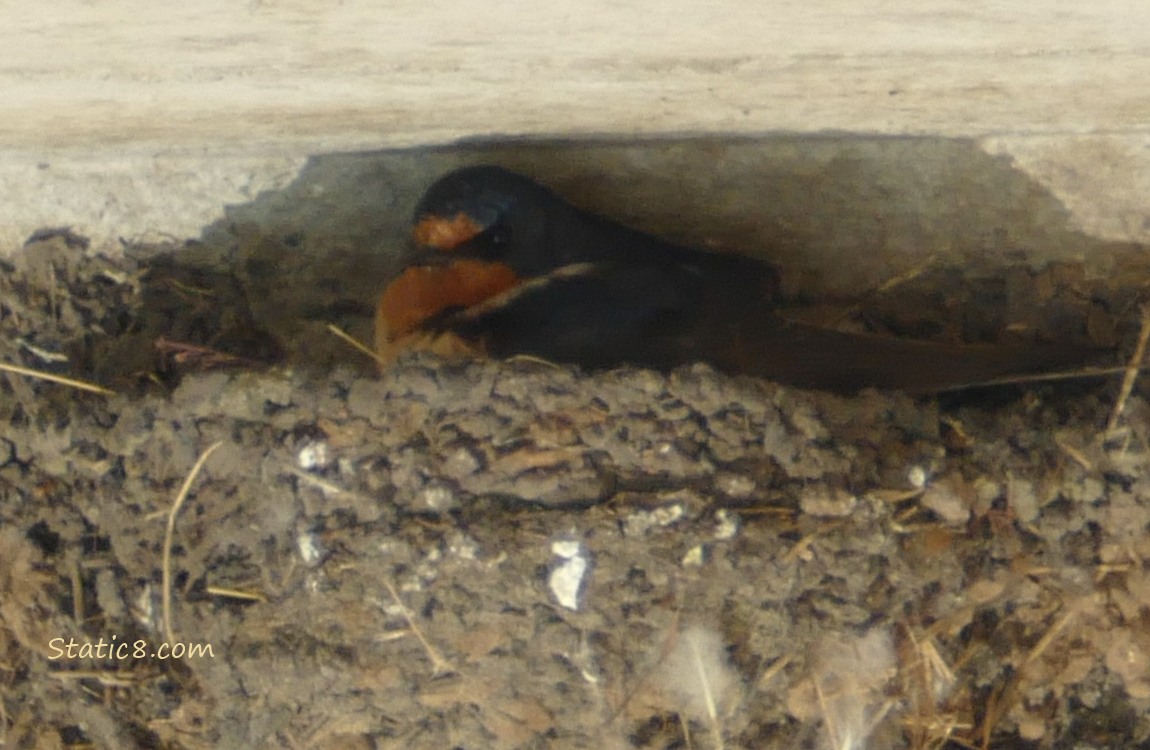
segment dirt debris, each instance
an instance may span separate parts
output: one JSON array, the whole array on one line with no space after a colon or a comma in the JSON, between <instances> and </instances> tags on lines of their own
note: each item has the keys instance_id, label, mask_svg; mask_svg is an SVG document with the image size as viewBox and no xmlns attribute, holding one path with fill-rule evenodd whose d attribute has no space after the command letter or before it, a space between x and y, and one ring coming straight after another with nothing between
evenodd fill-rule
<instances>
[{"instance_id":1,"label":"dirt debris","mask_svg":"<svg viewBox=\"0 0 1150 750\"><path fill-rule=\"evenodd\" d=\"M0 279L0 352L5 362L92 379L119 392L108 398L13 374L0 375L0 741L5 747L685 747L843 747L846 734L873 747L1130 747L1150 739L1150 479L1150 401L1136 388L1118 431L1104 434L1114 388L1049 387L932 401L876 392L848 398L724 376L701 364L664 374L628 369L592 374L529 362L450 363L430 357L412 357L381 377L359 368L252 367L283 350L235 285L138 260L90 255L65 233L46 233L16 258ZM724 675L720 701L694 705L689 686L664 684L680 641L700 634ZM173 644L162 636L162 548L168 509L199 454L216 440L222 443L197 479L176 523L172 556ZM575 611L559 604L548 585L557 540L576 540L588 559ZM161 337L247 359L178 358L153 344ZM863 703L843 699L850 684L867 685ZM883 667L855 675L850 656Z\"/></svg>"}]
</instances>

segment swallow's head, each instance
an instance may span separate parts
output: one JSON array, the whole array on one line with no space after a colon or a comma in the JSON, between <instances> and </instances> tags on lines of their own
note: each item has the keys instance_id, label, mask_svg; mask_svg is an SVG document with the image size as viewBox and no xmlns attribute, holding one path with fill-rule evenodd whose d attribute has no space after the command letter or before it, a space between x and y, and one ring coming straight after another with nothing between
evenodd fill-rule
<instances>
[{"instance_id":1,"label":"swallow's head","mask_svg":"<svg viewBox=\"0 0 1150 750\"><path fill-rule=\"evenodd\" d=\"M418 252L424 257L444 254L507 264L521 276L531 276L551 269L556 260L547 257L547 248L553 247L552 231L556 212L570 209L567 203L545 188L529 179L500 167L483 165L466 167L448 173L429 187L414 211L412 237Z\"/></svg>"},{"instance_id":2,"label":"swallow's head","mask_svg":"<svg viewBox=\"0 0 1150 750\"><path fill-rule=\"evenodd\" d=\"M545 229L547 206L559 199L527 178L492 165L460 168L439 179L428 189L415 209L412 236L416 252L383 291L377 310L376 323L376 349L382 362L391 362L401 351L417 348L453 352L457 347L442 348L444 323L456 313L509 290L534 271L540 234Z\"/></svg>"}]
</instances>

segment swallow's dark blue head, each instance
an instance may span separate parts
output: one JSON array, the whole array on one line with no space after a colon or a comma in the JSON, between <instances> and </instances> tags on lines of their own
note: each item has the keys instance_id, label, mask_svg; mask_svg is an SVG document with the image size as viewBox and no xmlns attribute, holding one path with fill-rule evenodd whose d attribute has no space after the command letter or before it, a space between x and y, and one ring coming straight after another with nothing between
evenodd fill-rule
<instances>
[{"instance_id":1,"label":"swallow's dark blue head","mask_svg":"<svg viewBox=\"0 0 1150 750\"><path fill-rule=\"evenodd\" d=\"M461 168L446 174L429 187L414 211L412 236L416 247L428 257L443 253L455 257L467 257L503 262L522 275L533 275L554 265L554 259L548 259L548 248L555 246L554 230L556 213L569 213L573 208L552 192L528 178L497 166L482 165Z\"/></svg>"}]
</instances>

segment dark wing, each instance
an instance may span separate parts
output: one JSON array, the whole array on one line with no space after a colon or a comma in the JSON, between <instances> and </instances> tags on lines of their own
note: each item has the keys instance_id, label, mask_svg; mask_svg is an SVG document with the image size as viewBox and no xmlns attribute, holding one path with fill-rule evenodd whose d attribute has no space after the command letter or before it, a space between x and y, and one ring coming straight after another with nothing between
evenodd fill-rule
<instances>
[{"instance_id":1,"label":"dark wing","mask_svg":"<svg viewBox=\"0 0 1150 750\"><path fill-rule=\"evenodd\" d=\"M708 362L727 372L750 374L802 387L849 392L871 387L926 393L960 389L1004 377L1056 370L1097 360L1098 349L1017 342L970 344L925 341L837 331L781 320L773 311L774 275L766 265L718 256L692 257L681 263L574 264L546 277L533 280L440 322L445 328L483 346L490 354L501 357L523 354L599 369L628 364L665 370L693 362Z\"/></svg>"},{"instance_id":2,"label":"dark wing","mask_svg":"<svg viewBox=\"0 0 1150 750\"><path fill-rule=\"evenodd\" d=\"M703 287L697 271L674 264L580 264L563 268L553 275L526 283L512 293L467 310L441 323L444 327L470 340L480 342L490 354L500 357L524 354L594 369L606 368L628 364L665 370L697 358L694 332L704 299Z\"/></svg>"}]
</instances>

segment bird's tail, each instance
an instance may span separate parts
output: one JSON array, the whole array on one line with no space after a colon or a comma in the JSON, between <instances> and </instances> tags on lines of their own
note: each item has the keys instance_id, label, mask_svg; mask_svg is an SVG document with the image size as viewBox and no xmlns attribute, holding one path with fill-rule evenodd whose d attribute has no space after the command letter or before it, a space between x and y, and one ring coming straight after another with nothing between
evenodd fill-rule
<instances>
[{"instance_id":1,"label":"bird's tail","mask_svg":"<svg viewBox=\"0 0 1150 750\"><path fill-rule=\"evenodd\" d=\"M980 344L936 342L874 335L849 333L802 324L780 323L767 334L739 347L738 362L728 362L729 368L802 387L851 393L869 387L925 394L959 390L1004 383L1036 374L1057 372L1080 373L1087 376L1096 374L1107 350L1094 347L1023 342L1007 342Z\"/></svg>"}]
</instances>

